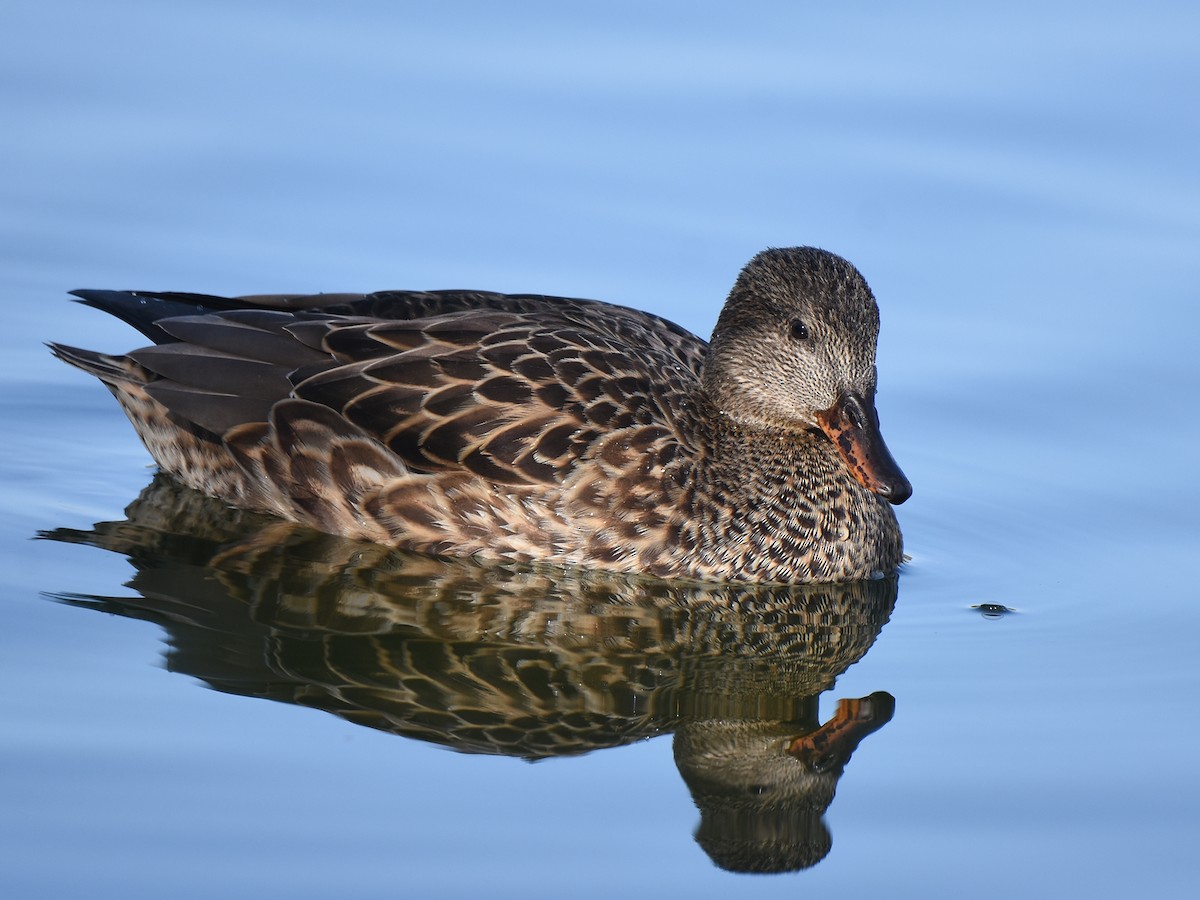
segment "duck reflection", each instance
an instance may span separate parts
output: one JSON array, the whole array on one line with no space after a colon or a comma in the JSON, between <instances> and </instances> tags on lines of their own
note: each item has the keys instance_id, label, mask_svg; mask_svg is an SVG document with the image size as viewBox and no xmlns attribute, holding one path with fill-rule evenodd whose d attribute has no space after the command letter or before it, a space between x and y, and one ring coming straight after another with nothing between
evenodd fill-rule
<instances>
[{"instance_id":1,"label":"duck reflection","mask_svg":"<svg viewBox=\"0 0 1200 900\"><path fill-rule=\"evenodd\" d=\"M895 704L886 692L840 702L831 721L820 723L817 698L872 645L897 597L895 578L839 585L757 586L669 582L587 571L505 566L419 556L337 538L222 504L159 476L126 510L126 521L97 524L92 531L60 529L42 536L123 553L138 571L129 584L140 596L126 599L58 595L69 603L159 623L168 633L167 668L200 678L217 690L310 706L367 726L473 753L503 754L531 759L578 754L673 732L675 761L702 815L695 839L718 865L735 871L787 871L811 866L827 855L832 841L822 819L848 760L862 739L889 721Z\"/></svg>"}]
</instances>

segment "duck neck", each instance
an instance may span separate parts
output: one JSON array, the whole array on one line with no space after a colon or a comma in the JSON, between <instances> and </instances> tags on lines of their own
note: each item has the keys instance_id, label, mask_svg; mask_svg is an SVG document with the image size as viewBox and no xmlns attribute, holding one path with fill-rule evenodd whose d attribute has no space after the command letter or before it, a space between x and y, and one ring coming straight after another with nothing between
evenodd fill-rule
<instances>
[{"instance_id":1,"label":"duck neck","mask_svg":"<svg viewBox=\"0 0 1200 900\"><path fill-rule=\"evenodd\" d=\"M900 561L899 533L891 507L855 482L827 438L820 431L798 432L748 426L723 415L714 417L710 449L696 472L694 500L703 505L707 514L697 517L702 543L722 548L718 551L749 579L776 581L842 581L868 577L875 573L893 569Z\"/></svg>"},{"instance_id":2,"label":"duck neck","mask_svg":"<svg viewBox=\"0 0 1200 900\"><path fill-rule=\"evenodd\" d=\"M743 491L752 490L757 499L776 501L794 490L805 490L827 484L838 489L844 489L854 481L839 460L831 443L819 430L791 431L768 426L740 423L722 413L718 418L710 468L713 486L739 487Z\"/></svg>"}]
</instances>

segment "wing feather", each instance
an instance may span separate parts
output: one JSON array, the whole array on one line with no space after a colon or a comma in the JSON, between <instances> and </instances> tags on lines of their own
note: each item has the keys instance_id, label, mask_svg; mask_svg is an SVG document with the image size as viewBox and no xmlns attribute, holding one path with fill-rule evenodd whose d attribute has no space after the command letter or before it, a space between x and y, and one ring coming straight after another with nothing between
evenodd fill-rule
<instances>
[{"instance_id":1,"label":"wing feather","mask_svg":"<svg viewBox=\"0 0 1200 900\"><path fill-rule=\"evenodd\" d=\"M226 299L204 295L84 291L81 298L124 317L158 344L127 355L146 372L145 390L178 422L189 422L215 437L225 434L235 456L264 470L289 464L271 459L258 443L262 424L275 430L294 422L294 432L276 445L286 454L303 433L310 449L322 434L334 440L336 419L374 453L392 451L399 472L455 474L515 485L562 485L579 464L618 434L624 447L689 441L688 408L696 389L706 344L665 319L624 307L584 300L464 291L262 296ZM310 432L295 429L319 406L321 427ZM293 478L305 484L317 477L297 458Z\"/></svg>"},{"instance_id":2,"label":"wing feather","mask_svg":"<svg viewBox=\"0 0 1200 900\"><path fill-rule=\"evenodd\" d=\"M595 309L569 308L570 316L552 306L537 312L472 311L370 325L333 318L303 323L306 344L319 345L339 359L357 358L297 382L293 395L338 410L357 427L386 444L410 469L420 472L464 471L502 484L561 484L598 440L620 430L652 427L657 438L669 434L686 443L679 416L698 383L695 361L705 346L697 337L678 345L661 341L658 331L636 317L631 324L622 308L593 303Z\"/></svg>"}]
</instances>

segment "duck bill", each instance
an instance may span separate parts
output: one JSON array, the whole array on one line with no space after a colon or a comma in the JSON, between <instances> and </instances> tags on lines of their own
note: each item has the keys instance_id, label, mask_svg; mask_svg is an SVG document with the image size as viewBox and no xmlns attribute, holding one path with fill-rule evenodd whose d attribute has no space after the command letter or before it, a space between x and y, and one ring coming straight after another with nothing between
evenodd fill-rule
<instances>
[{"instance_id":1,"label":"duck bill","mask_svg":"<svg viewBox=\"0 0 1200 900\"><path fill-rule=\"evenodd\" d=\"M816 413L817 423L833 443L847 468L861 485L887 501L898 505L911 497L912 487L885 445L879 427L878 415L874 405L855 393L846 393L829 409Z\"/></svg>"},{"instance_id":2,"label":"duck bill","mask_svg":"<svg viewBox=\"0 0 1200 900\"><path fill-rule=\"evenodd\" d=\"M815 773L841 769L864 738L882 727L892 719L896 702L890 694L880 691L861 698L839 700L836 713L832 719L812 732L792 738L786 751Z\"/></svg>"}]
</instances>

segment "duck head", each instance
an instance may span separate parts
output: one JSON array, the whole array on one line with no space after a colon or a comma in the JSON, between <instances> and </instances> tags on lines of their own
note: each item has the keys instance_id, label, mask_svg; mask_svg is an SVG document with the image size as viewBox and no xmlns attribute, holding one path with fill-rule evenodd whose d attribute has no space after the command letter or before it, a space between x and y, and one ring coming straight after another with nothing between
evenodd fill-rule
<instances>
[{"instance_id":1,"label":"duck head","mask_svg":"<svg viewBox=\"0 0 1200 900\"><path fill-rule=\"evenodd\" d=\"M767 250L754 257L740 273L715 328L703 369L704 388L722 413L745 426L789 431L821 430L833 444L849 472L864 487L895 505L904 502L912 493L911 486L883 442L874 401L877 380L875 359L879 325L878 306L864 278L848 261L820 249L803 247Z\"/></svg>"}]
</instances>

